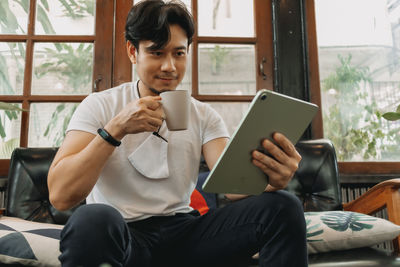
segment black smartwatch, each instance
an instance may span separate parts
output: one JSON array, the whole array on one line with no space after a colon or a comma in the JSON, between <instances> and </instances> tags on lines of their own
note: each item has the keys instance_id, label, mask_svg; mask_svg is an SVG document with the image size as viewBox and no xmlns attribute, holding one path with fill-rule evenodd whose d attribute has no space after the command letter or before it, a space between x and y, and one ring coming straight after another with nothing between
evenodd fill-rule
<instances>
[{"instance_id":1,"label":"black smartwatch","mask_svg":"<svg viewBox=\"0 0 400 267\"><path fill-rule=\"evenodd\" d=\"M100 127L97 131L100 136L106 141L110 144L116 147L120 145L121 143L122 142L117 140L109 134L105 129L101 128Z\"/></svg>"}]
</instances>

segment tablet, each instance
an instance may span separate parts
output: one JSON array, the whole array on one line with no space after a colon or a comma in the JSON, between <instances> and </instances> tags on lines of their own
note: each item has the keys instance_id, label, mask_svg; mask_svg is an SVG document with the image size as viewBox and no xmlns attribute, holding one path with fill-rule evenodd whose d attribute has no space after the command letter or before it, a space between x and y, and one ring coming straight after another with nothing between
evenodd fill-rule
<instances>
[{"instance_id":1,"label":"tablet","mask_svg":"<svg viewBox=\"0 0 400 267\"><path fill-rule=\"evenodd\" d=\"M293 144L297 143L318 110L318 106L314 104L287 96L268 90L260 90L253 99L246 114L242 119L238 127L203 185L204 192L221 193L232 193L252 195L256 195L262 193L268 184L268 176L251 163L251 154L254 149L262 150L261 142L266 138L272 141L272 133L279 132L285 135Z\"/></svg>"}]
</instances>

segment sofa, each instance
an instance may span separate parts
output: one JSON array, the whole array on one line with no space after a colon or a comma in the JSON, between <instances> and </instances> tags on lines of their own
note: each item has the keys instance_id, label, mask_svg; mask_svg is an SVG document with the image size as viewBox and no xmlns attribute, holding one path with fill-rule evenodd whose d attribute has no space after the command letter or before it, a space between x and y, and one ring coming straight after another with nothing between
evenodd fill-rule
<instances>
[{"instance_id":1,"label":"sofa","mask_svg":"<svg viewBox=\"0 0 400 267\"><path fill-rule=\"evenodd\" d=\"M379 184L351 203L342 204L335 149L329 140L319 139L320 140L300 141L296 146L302 157L299 167L287 190L298 196L303 204L307 226L307 242L309 253L309 266L319 267L338 266L399 266L400 202L400 179L392 179ZM47 172L58 148L18 148L12 153L6 195L6 208L4 214L0 219L0 266L58 266L58 243L60 231L74 210L60 212L53 207L48 200ZM200 163L199 181L192 198L192 206L204 212L222 205L229 205L229 201L224 200L220 195L202 192L201 186L208 174L207 167ZM393 244L393 252L377 248L375 245L390 240ZM368 215L373 214L382 209L387 209L388 220ZM249 259L250 266L257 266L257 259Z\"/></svg>"}]
</instances>

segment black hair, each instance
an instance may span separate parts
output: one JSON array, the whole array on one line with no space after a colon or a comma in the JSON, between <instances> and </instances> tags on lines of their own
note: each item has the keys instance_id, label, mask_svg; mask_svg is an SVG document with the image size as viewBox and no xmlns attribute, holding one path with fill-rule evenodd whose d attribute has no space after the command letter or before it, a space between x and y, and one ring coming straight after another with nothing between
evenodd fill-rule
<instances>
[{"instance_id":1,"label":"black hair","mask_svg":"<svg viewBox=\"0 0 400 267\"><path fill-rule=\"evenodd\" d=\"M159 49L165 46L170 38L170 31L169 26L173 24L179 25L186 33L188 40L188 47L191 43L194 32L194 21L192 16L182 2L178 1L170 1L166 3L162 0L144 0L133 6L128 15L125 30L125 37L126 41L130 41L139 50L139 42L143 40L150 40L155 44L150 48L155 49Z\"/></svg>"}]
</instances>

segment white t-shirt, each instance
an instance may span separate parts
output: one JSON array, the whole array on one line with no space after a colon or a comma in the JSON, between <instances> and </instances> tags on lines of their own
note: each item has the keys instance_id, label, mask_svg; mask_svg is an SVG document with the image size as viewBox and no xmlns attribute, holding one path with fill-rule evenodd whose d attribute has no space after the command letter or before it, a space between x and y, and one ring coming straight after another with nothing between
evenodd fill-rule
<instances>
[{"instance_id":1,"label":"white t-shirt","mask_svg":"<svg viewBox=\"0 0 400 267\"><path fill-rule=\"evenodd\" d=\"M170 215L193 210L189 207L191 194L196 185L201 154L202 145L213 139L229 136L222 119L217 112L208 105L192 98L190 120L188 129L183 131L169 132L164 128L163 135L168 141L168 147L167 151L168 159L169 177L162 179L151 179L144 176L133 167L128 158L151 133L147 132L127 135L122 140L122 144L116 148L106 163L95 186L86 199L87 203L102 203L110 205L117 209L128 222L143 219L155 215ZM91 94L79 105L70 122L67 131L76 130L97 134L97 129L103 127L114 117L130 102L139 98L135 83L126 83L117 87L101 92ZM144 155L142 160L152 160Z\"/></svg>"}]
</instances>

